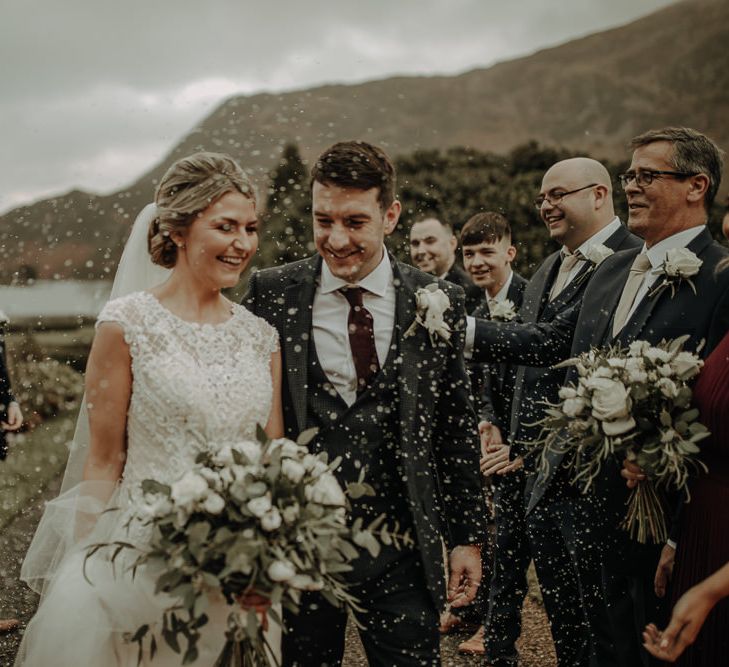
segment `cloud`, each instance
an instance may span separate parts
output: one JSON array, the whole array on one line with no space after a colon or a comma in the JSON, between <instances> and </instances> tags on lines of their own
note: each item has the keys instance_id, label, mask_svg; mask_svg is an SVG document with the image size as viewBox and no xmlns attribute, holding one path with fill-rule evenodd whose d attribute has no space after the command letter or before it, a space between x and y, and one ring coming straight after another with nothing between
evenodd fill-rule
<instances>
[{"instance_id":1,"label":"cloud","mask_svg":"<svg viewBox=\"0 0 729 667\"><path fill-rule=\"evenodd\" d=\"M0 211L33 198L75 187L103 191L123 186L148 168L197 122L228 96L308 87L325 83L356 82L398 74L453 73L488 65L618 23L669 4L671 0L611 0L564 0L559 5L533 0L494 3L481 0L417 0L350 2L275 0L256 4L232 0L209 0L205 3L186 3L179 0L8 0L3 7L3 38L0 42L0 60L3 64L3 93L0 97L0 141L4 154L15 158L0 163Z\"/></svg>"}]
</instances>

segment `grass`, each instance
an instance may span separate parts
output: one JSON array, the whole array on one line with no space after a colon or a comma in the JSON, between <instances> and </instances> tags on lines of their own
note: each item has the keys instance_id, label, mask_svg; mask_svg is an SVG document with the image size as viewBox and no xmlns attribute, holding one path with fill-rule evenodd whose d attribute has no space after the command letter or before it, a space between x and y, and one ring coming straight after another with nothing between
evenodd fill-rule
<instances>
[{"instance_id":1,"label":"grass","mask_svg":"<svg viewBox=\"0 0 729 667\"><path fill-rule=\"evenodd\" d=\"M0 464L0 531L39 493L64 469L68 453L67 444L73 437L76 419L75 413L62 415L44 422L30 432L12 436L8 458Z\"/></svg>"}]
</instances>

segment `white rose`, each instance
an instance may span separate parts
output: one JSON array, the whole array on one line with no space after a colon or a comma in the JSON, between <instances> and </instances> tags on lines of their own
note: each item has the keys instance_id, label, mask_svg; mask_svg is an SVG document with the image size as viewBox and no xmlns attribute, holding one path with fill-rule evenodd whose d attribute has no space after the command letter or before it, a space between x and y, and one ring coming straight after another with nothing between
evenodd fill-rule
<instances>
[{"instance_id":1,"label":"white rose","mask_svg":"<svg viewBox=\"0 0 729 667\"><path fill-rule=\"evenodd\" d=\"M261 518L265 513L271 509L271 505L270 498L266 495L249 500L247 504L249 510L255 517Z\"/></svg>"},{"instance_id":2,"label":"white rose","mask_svg":"<svg viewBox=\"0 0 729 667\"><path fill-rule=\"evenodd\" d=\"M599 243L595 243L588 246L582 253L585 258L596 266L599 266L602 262L613 254L615 254L613 250L604 245Z\"/></svg>"},{"instance_id":3,"label":"white rose","mask_svg":"<svg viewBox=\"0 0 729 667\"><path fill-rule=\"evenodd\" d=\"M289 439L285 438L280 438L273 440L273 446L280 448L282 456L287 457L297 457L301 449L304 449Z\"/></svg>"},{"instance_id":4,"label":"white rose","mask_svg":"<svg viewBox=\"0 0 729 667\"><path fill-rule=\"evenodd\" d=\"M285 476L295 484L301 481L306 472L305 467L297 461L292 459L287 458L282 461L281 472Z\"/></svg>"},{"instance_id":5,"label":"white rose","mask_svg":"<svg viewBox=\"0 0 729 667\"><path fill-rule=\"evenodd\" d=\"M259 461L261 453L261 444L250 441L242 441L235 444L235 449L245 456L249 463L255 464Z\"/></svg>"},{"instance_id":6,"label":"white rose","mask_svg":"<svg viewBox=\"0 0 729 667\"><path fill-rule=\"evenodd\" d=\"M609 358L607 362L610 368L619 369L623 369L627 367L627 359L623 358Z\"/></svg>"},{"instance_id":7,"label":"white rose","mask_svg":"<svg viewBox=\"0 0 729 667\"><path fill-rule=\"evenodd\" d=\"M624 434L636 426L636 422L632 416L628 416L620 419L602 422L602 426L604 433L608 436L616 436Z\"/></svg>"},{"instance_id":8,"label":"white rose","mask_svg":"<svg viewBox=\"0 0 729 667\"><path fill-rule=\"evenodd\" d=\"M588 388L593 391L591 402L592 406L592 415L597 419L601 421L606 421L620 419L629 415L629 395L623 384L617 381L606 378L592 378L587 381Z\"/></svg>"},{"instance_id":9,"label":"white rose","mask_svg":"<svg viewBox=\"0 0 729 667\"><path fill-rule=\"evenodd\" d=\"M209 488L205 479L198 474L192 471L187 471L183 477L172 485L170 497L176 505L187 506L205 497L209 492Z\"/></svg>"},{"instance_id":10,"label":"white rose","mask_svg":"<svg viewBox=\"0 0 729 667\"><path fill-rule=\"evenodd\" d=\"M664 268L666 275L684 278L688 278L697 274L703 262L691 251L685 248L674 248L667 251L664 264Z\"/></svg>"},{"instance_id":11,"label":"white rose","mask_svg":"<svg viewBox=\"0 0 729 667\"><path fill-rule=\"evenodd\" d=\"M575 417L582 413L582 412L586 406L586 400L576 397L574 398L569 398L565 400L562 406L562 412L568 417Z\"/></svg>"},{"instance_id":12,"label":"white rose","mask_svg":"<svg viewBox=\"0 0 729 667\"><path fill-rule=\"evenodd\" d=\"M232 466L234 463L232 452L232 448L228 445L221 447L214 455L214 458L217 463L224 466Z\"/></svg>"},{"instance_id":13,"label":"white rose","mask_svg":"<svg viewBox=\"0 0 729 667\"><path fill-rule=\"evenodd\" d=\"M629 355L633 357L640 357L644 355L646 351L650 348L650 344L644 340L637 340L629 343Z\"/></svg>"},{"instance_id":14,"label":"white rose","mask_svg":"<svg viewBox=\"0 0 729 667\"><path fill-rule=\"evenodd\" d=\"M507 299L495 303L491 306L489 306L490 310L490 315L492 319L507 322L514 320L516 316L516 312L514 304L511 300Z\"/></svg>"},{"instance_id":15,"label":"white rose","mask_svg":"<svg viewBox=\"0 0 729 667\"><path fill-rule=\"evenodd\" d=\"M214 515L218 515L224 510L225 506L225 501L219 494L215 493L211 493L205 500L203 504L203 509L207 512Z\"/></svg>"},{"instance_id":16,"label":"white rose","mask_svg":"<svg viewBox=\"0 0 729 667\"><path fill-rule=\"evenodd\" d=\"M667 398L675 398L678 394L678 390L674 382L670 378L664 377L659 380L658 381L657 385L662 394Z\"/></svg>"},{"instance_id":17,"label":"white rose","mask_svg":"<svg viewBox=\"0 0 729 667\"><path fill-rule=\"evenodd\" d=\"M442 321L444 313L450 306L450 300L442 289L435 287L434 288L418 289L416 293L417 309L425 313L426 327L429 320L438 321Z\"/></svg>"},{"instance_id":18,"label":"white rose","mask_svg":"<svg viewBox=\"0 0 729 667\"><path fill-rule=\"evenodd\" d=\"M144 503L142 508L143 512L154 517L159 517L168 515L173 509L172 503L168 497L158 493L153 494L146 494L144 498Z\"/></svg>"},{"instance_id":19,"label":"white rose","mask_svg":"<svg viewBox=\"0 0 729 667\"><path fill-rule=\"evenodd\" d=\"M324 586L323 581L315 581L310 575L302 574L297 574L290 579L288 583L291 587L299 590L314 591L322 590Z\"/></svg>"},{"instance_id":20,"label":"white rose","mask_svg":"<svg viewBox=\"0 0 729 667\"><path fill-rule=\"evenodd\" d=\"M698 374L703 364L703 362L695 355L686 351L678 352L671 362L674 372L680 380L689 380Z\"/></svg>"},{"instance_id":21,"label":"white rose","mask_svg":"<svg viewBox=\"0 0 729 667\"><path fill-rule=\"evenodd\" d=\"M267 570L267 574L272 581L279 582L284 582L288 581L294 577L296 573L294 565L289 560L274 560L269 566Z\"/></svg>"},{"instance_id":22,"label":"white rose","mask_svg":"<svg viewBox=\"0 0 729 667\"><path fill-rule=\"evenodd\" d=\"M656 364L659 362L666 363L670 361L672 357L671 353L659 348L655 347L649 347L644 350L644 356L650 361Z\"/></svg>"},{"instance_id":23,"label":"white rose","mask_svg":"<svg viewBox=\"0 0 729 667\"><path fill-rule=\"evenodd\" d=\"M282 511L283 518L286 523L289 524L293 523L299 516L299 507L298 503L295 503L286 507Z\"/></svg>"},{"instance_id":24,"label":"white rose","mask_svg":"<svg viewBox=\"0 0 729 667\"><path fill-rule=\"evenodd\" d=\"M331 474L323 474L312 484L305 488L305 495L308 500L324 505L341 506L345 505L345 496L336 478Z\"/></svg>"},{"instance_id":25,"label":"white rose","mask_svg":"<svg viewBox=\"0 0 729 667\"><path fill-rule=\"evenodd\" d=\"M312 476L317 477L325 472L328 468L328 466L312 454L306 454L303 460L303 464L306 470L312 474Z\"/></svg>"},{"instance_id":26,"label":"white rose","mask_svg":"<svg viewBox=\"0 0 729 667\"><path fill-rule=\"evenodd\" d=\"M568 386L564 386L559 389L558 395L560 399L571 399L577 397L577 391L575 388Z\"/></svg>"},{"instance_id":27,"label":"white rose","mask_svg":"<svg viewBox=\"0 0 729 667\"><path fill-rule=\"evenodd\" d=\"M281 515L277 508L273 507L265 513L260 520L262 529L269 532L279 528L282 522Z\"/></svg>"},{"instance_id":28,"label":"white rose","mask_svg":"<svg viewBox=\"0 0 729 667\"><path fill-rule=\"evenodd\" d=\"M625 368L628 374L628 377L631 383L645 383L648 378L642 359L638 358L628 358L626 361L626 366Z\"/></svg>"}]
</instances>

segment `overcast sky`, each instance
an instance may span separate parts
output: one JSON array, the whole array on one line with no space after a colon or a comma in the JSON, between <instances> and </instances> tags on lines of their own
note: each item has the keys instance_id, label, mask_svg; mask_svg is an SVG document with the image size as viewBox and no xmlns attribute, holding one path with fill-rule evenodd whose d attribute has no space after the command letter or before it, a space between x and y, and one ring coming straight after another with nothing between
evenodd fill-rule
<instances>
[{"instance_id":1,"label":"overcast sky","mask_svg":"<svg viewBox=\"0 0 729 667\"><path fill-rule=\"evenodd\" d=\"M469 0L306 0L205 0L0 0L0 211L75 187L94 192L109 192L126 185L159 160L184 135L224 99L235 94L292 90L323 83L364 81L399 74L456 73L506 60L624 23L668 5L675 0Z\"/></svg>"}]
</instances>

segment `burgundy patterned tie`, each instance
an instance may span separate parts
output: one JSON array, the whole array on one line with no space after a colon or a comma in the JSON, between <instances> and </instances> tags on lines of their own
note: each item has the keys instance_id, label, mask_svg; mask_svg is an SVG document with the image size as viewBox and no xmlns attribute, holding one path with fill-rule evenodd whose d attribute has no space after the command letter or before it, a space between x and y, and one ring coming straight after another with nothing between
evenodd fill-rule
<instances>
[{"instance_id":1,"label":"burgundy patterned tie","mask_svg":"<svg viewBox=\"0 0 729 667\"><path fill-rule=\"evenodd\" d=\"M365 290L360 287L348 287L340 290L350 304L350 309L348 317L348 331L350 344L357 376L357 395L361 394L370 384L372 380L379 371L380 367L376 349L372 314L363 307L363 294Z\"/></svg>"}]
</instances>

